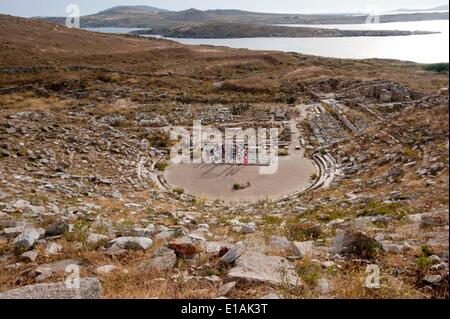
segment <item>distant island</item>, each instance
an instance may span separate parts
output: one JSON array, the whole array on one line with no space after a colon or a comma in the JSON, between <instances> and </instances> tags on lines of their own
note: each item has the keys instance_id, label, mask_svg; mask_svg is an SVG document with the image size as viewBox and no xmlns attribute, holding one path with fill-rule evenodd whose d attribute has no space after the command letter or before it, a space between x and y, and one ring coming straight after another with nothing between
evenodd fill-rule
<instances>
[{"instance_id":1,"label":"distant island","mask_svg":"<svg viewBox=\"0 0 450 319\"><path fill-rule=\"evenodd\" d=\"M228 23L206 23L202 24L197 24L174 27L163 27L133 31L129 33L139 35L159 35L171 38L241 38L264 37L297 37L301 38L318 37L344 37L377 36L400 36L424 34L430 34L435 32L424 31L366 30L347 30L329 29L309 27L270 26L248 24Z\"/></svg>"},{"instance_id":2,"label":"distant island","mask_svg":"<svg viewBox=\"0 0 450 319\"><path fill-rule=\"evenodd\" d=\"M447 4L448 5L444 5L431 8L421 9L403 8L395 10L390 11L387 13L409 13L428 12L434 12L449 11L449 5Z\"/></svg>"},{"instance_id":3,"label":"distant island","mask_svg":"<svg viewBox=\"0 0 450 319\"><path fill-rule=\"evenodd\" d=\"M359 14L277 14L252 12L237 10L204 10L190 9L182 11L172 11L146 6L119 6L91 15L81 17L81 28L98 28L113 27L146 29L133 32L140 35L159 35L177 38L229 38L252 37L342 37L365 36L400 36L418 34L428 34L433 32L417 31L407 31L385 30L381 31L369 30L343 30L314 28L315 25L326 24L362 24L366 22L367 15ZM448 20L449 16L448 12L418 12L412 13L389 14L380 16L380 23L437 20ZM41 19L60 24L65 24L65 17L41 17ZM302 24L311 25L311 28L290 26L278 26L282 25L293 25Z\"/></svg>"}]
</instances>

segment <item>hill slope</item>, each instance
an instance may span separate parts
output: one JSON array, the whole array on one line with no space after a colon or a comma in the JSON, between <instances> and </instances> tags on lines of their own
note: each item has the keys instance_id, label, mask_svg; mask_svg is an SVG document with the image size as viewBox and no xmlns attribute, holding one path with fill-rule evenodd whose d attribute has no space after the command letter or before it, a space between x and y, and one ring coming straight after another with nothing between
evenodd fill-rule
<instances>
[{"instance_id":1,"label":"hill slope","mask_svg":"<svg viewBox=\"0 0 450 319\"><path fill-rule=\"evenodd\" d=\"M99 12L98 15L104 15L125 14L129 13L127 14L142 12L156 13L169 11L167 10L158 8L150 6L146 6L143 5L139 6L118 6Z\"/></svg>"},{"instance_id":2,"label":"hill slope","mask_svg":"<svg viewBox=\"0 0 450 319\"><path fill-rule=\"evenodd\" d=\"M83 65L99 67L109 67L124 71L143 72L177 72L196 76L231 77L237 76L242 78L266 73L266 79L273 71L278 74L267 81L272 82L274 86L279 85L278 79L285 73L292 72L292 67L300 63L304 67L312 67L319 64L321 68L332 68L335 76L346 76L366 78L374 78L373 69L377 69L379 76L385 75L408 85L419 86L423 89L442 86L445 81L445 76L441 76L443 80L434 84L430 81L417 81L417 71L422 69L413 63L391 61L354 61L342 64L341 60L293 55L280 52L269 52L201 46L188 46L165 40L145 38L127 35L114 35L89 32L84 30L69 29L63 26L40 20L23 19L0 14L0 66L52 66ZM399 66L405 67L400 73ZM308 78L308 72L302 76Z\"/></svg>"},{"instance_id":3,"label":"hill slope","mask_svg":"<svg viewBox=\"0 0 450 319\"><path fill-rule=\"evenodd\" d=\"M433 8L419 9L409 9L405 8L389 11L392 12L404 12L402 13L411 12L433 12L444 11L448 11L449 9L449 5L441 5L443 6L431 7Z\"/></svg>"}]
</instances>

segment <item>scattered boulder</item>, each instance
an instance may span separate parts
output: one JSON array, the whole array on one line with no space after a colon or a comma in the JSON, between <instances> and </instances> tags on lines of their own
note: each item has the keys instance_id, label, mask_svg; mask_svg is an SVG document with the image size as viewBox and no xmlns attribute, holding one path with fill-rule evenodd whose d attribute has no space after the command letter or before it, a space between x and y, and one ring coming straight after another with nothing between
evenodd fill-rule
<instances>
[{"instance_id":1,"label":"scattered boulder","mask_svg":"<svg viewBox=\"0 0 450 319\"><path fill-rule=\"evenodd\" d=\"M156 230L156 228L154 224L148 224L145 228L146 230L152 234L154 234Z\"/></svg>"},{"instance_id":2,"label":"scattered boulder","mask_svg":"<svg viewBox=\"0 0 450 319\"><path fill-rule=\"evenodd\" d=\"M49 226L45 231L45 236L57 236L62 235L67 232L69 231L69 226L66 222L62 221L59 221Z\"/></svg>"},{"instance_id":3,"label":"scattered boulder","mask_svg":"<svg viewBox=\"0 0 450 319\"><path fill-rule=\"evenodd\" d=\"M33 213L31 214L37 215L41 215L45 214L46 210L44 206L40 206L30 205L27 208Z\"/></svg>"},{"instance_id":4,"label":"scattered boulder","mask_svg":"<svg viewBox=\"0 0 450 319\"><path fill-rule=\"evenodd\" d=\"M299 242L293 241L291 244L292 250L294 251L295 255L301 258L312 254L314 246L314 242L312 241Z\"/></svg>"},{"instance_id":5,"label":"scattered boulder","mask_svg":"<svg viewBox=\"0 0 450 319\"><path fill-rule=\"evenodd\" d=\"M18 200L11 206L17 209L23 209L28 207L31 203L28 201L21 199Z\"/></svg>"},{"instance_id":6,"label":"scattered boulder","mask_svg":"<svg viewBox=\"0 0 450 319\"><path fill-rule=\"evenodd\" d=\"M247 282L261 282L276 285L280 285L287 284L291 286L296 286L300 285L300 279L295 272L294 267L289 261L284 258L276 256L268 256L254 252L246 252L235 261L235 266L228 272L228 278L235 280L239 280Z\"/></svg>"},{"instance_id":7,"label":"scattered boulder","mask_svg":"<svg viewBox=\"0 0 450 319\"><path fill-rule=\"evenodd\" d=\"M202 234L201 235L202 231L196 231L189 233L188 236L189 237L195 241L199 241L204 243L206 242L206 238Z\"/></svg>"},{"instance_id":8,"label":"scattered boulder","mask_svg":"<svg viewBox=\"0 0 450 319\"><path fill-rule=\"evenodd\" d=\"M424 214L410 214L412 215L408 215L407 217L410 222L416 223L420 223L422 219L422 215Z\"/></svg>"},{"instance_id":9,"label":"scattered boulder","mask_svg":"<svg viewBox=\"0 0 450 319\"><path fill-rule=\"evenodd\" d=\"M434 285L439 284L442 280L442 276L438 275L427 275L423 277L422 280L424 283Z\"/></svg>"},{"instance_id":10,"label":"scattered boulder","mask_svg":"<svg viewBox=\"0 0 450 319\"><path fill-rule=\"evenodd\" d=\"M0 299L101 299L101 285L97 278L86 278L79 281L79 288L72 288L68 287L66 282L43 284L38 284L26 286L16 289L0 293Z\"/></svg>"},{"instance_id":11,"label":"scattered boulder","mask_svg":"<svg viewBox=\"0 0 450 319\"><path fill-rule=\"evenodd\" d=\"M3 231L3 235L8 238L14 238L18 236L24 232L25 228L25 226L16 226L14 227L9 227L4 229Z\"/></svg>"},{"instance_id":12,"label":"scattered boulder","mask_svg":"<svg viewBox=\"0 0 450 319\"><path fill-rule=\"evenodd\" d=\"M390 169L388 173L388 176L391 177L400 177L404 175L406 173L403 170L398 167L393 167L395 168Z\"/></svg>"},{"instance_id":13,"label":"scattered boulder","mask_svg":"<svg viewBox=\"0 0 450 319\"><path fill-rule=\"evenodd\" d=\"M403 245L393 243L389 241L382 241L381 244L384 250L389 253L400 254L402 254L403 250Z\"/></svg>"},{"instance_id":14,"label":"scattered boulder","mask_svg":"<svg viewBox=\"0 0 450 319\"><path fill-rule=\"evenodd\" d=\"M100 275L104 275L108 274L117 269L117 267L113 265L104 265L96 268L95 272Z\"/></svg>"},{"instance_id":15,"label":"scattered boulder","mask_svg":"<svg viewBox=\"0 0 450 319\"><path fill-rule=\"evenodd\" d=\"M436 264L431 267L432 270L447 270L448 268L448 264L444 262L443 262Z\"/></svg>"},{"instance_id":16,"label":"scattered boulder","mask_svg":"<svg viewBox=\"0 0 450 319\"><path fill-rule=\"evenodd\" d=\"M35 250L30 250L32 251L28 251L22 254L21 255L19 259L24 262L33 262L37 259L38 255L38 252Z\"/></svg>"},{"instance_id":17,"label":"scattered boulder","mask_svg":"<svg viewBox=\"0 0 450 319\"><path fill-rule=\"evenodd\" d=\"M100 234L96 234L92 233L93 234L89 234L87 238L87 243L94 245L99 243L102 242L106 241L110 238L108 236Z\"/></svg>"},{"instance_id":18,"label":"scattered boulder","mask_svg":"<svg viewBox=\"0 0 450 319\"><path fill-rule=\"evenodd\" d=\"M37 241L41 236L42 232L39 230L32 228L25 228L23 232L15 238L13 243L15 247L16 248L22 250L28 250L32 248Z\"/></svg>"},{"instance_id":19,"label":"scattered boulder","mask_svg":"<svg viewBox=\"0 0 450 319\"><path fill-rule=\"evenodd\" d=\"M150 229L144 228L135 228L132 233L133 233L133 236L140 237L151 237L153 233L154 232Z\"/></svg>"},{"instance_id":20,"label":"scattered boulder","mask_svg":"<svg viewBox=\"0 0 450 319\"><path fill-rule=\"evenodd\" d=\"M21 263L15 263L7 265L6 265L2 268L5 270L15 270L19 269L22 265Z\"/></svg>"},{"instance_id":21,"label":"scattered boulder","mask_svg":"<svg viewBox=\"0 0 450 319\"><path fill-rule=\"evenodd\" d=\"M237 259L245 252L246 248L243 242L238 242L224 255L220 258L220 262L224 264L231 264Z\"/></svg>"},{"instance_id":22,"label":"scattered boulder","mask_svg":"<svg viewBox=\"0 0 450 319\"><path fill-rule=\"evenodd\" d=\"M435 175L445 167L443 163L435 163L431 165L429 171L431 175Z\"/></svg>"},{"instance_id":23,"label":"scattered boulder","mask_svg":"<svg viewBox=\"0 0 450 319\"><path fill-rule=\"evenodd\" d=\"M225 297L229 295L234 289L236 285L236 282L234 281L227 283L219 287L217 294L217 297Z\"/></svg>"},{"instance_id":24,"label":"scattered boulder","mask_svg":"<svg viewBox=\"0 0 450 319\"><path fill-rule=\"evenodd\" d=\"M191 258L195 256L200 250L196 244L195 244L193 239L187 236L183 236L169 243L168 248L169 248L175 251L176 255L183 258Z\"/></svg>"},{"instance_id":25,"label":"scattered boulder","mask_svg":"<svg viewBox=\"0 0 450 319\"><path fill-rule=\"evenodd\" d=\"M422 214L421 219L421 223L420 225L422 228L431 227L445 226L449 224L449 221L448 214L440 213L435 213L431 214Z\"/></svg>"},{"instance_id":26,"label":"scattered boulder","mask_svg":"<svg viewBox=\"0 0 450 319\"><path fill-rule=\"evenodd\" d=\"M282 252L286 254L290 254L293 250L293 247L291 242L285 237L274 236L270 236L268 242L268 249L273 251Z\"/></svg>"},{"instance_id":27,"label":"scattered boulder","mask_svg":"<svg viewBox=\"0 0 450 319\"><path fill-rule=\"evenodd\" d=\"M213 242L207 241L204 246L204 250L208 255L210 257L220 257L227 253L234 245L225 243L217 242Z\"/></svg>"},{"instance_id":28,"label":"scattered boulder","mask_svg":"<svg viewBox=\"0 0 450 319\"><path fill-rule=\"evenodd\" d=\"M67 260L63 260L51 263L39 265L35 270L38 273L47 273L46 269L47 270L48 270L53 274L57 275L66 274L70 268L70 267L75 266L79 267L81 266L81 262L76 260L68 259Z\"/></svg>"},{"instance_id":29,"label":"scattered boulder","mask_svg":"<svg viewBox=\"0 0 450 319\"><path fill-rule=\"evenodd\" d=\"M144 237L119 237L109 242L107 246L112 249L117 249L117 248L121 249L130 250L146 250L152 246L153 242L150 238Z\"/></svg>"},{"instance_id":30,"label":"scattered boulder","mask_svg":"<svg viewBox=\"0 0 450 319\"><path fill-rule=\"evenodd\" d=\"M39 283L43 282L52 277L53 273L51 269L49 268L42 268L38 267L34 272L36 282Z\"/></svg>"},{"instance_id":31,"label":"scattered boulder","mask_svg":"<svg viewBox=\"0 0 450 319\"><path fill-rule=\"evenodd\" d=\"M137 266L139 270L145 272L153 270L161 271L165 271L172 270L176 265L177 261L177 257L174 250L167 248L163 247L158 249L152 256L150 259L141 261Z\"/></svg>"},{"instance_id":32,"label":"scattered boulder","mask_svg":"<svg viewBox=\"0 0 450 319\"><path fill-rule=\"evenodd\" d=\"M155 235L155 239L167 242L168 241L176 236L176 232L173 230L169 230L169 229L167 230L163 230L158 233Z\"/></svg>"},{"instance_id":33,"label":"scattered boulder","mask_svg":"<svg viewBox=\"0 0 450 319\"><path fill-rule=\"evenodd\" d=\"M45 250L45 254L46 256L55 255L59 253L62 249L63 248L61 245L51 242L47 244Z\"/></svg>"},{"instance_id":34,"label":"scattered boulder","mask_svg":"<svg viewBox=\"0 0 450 319\"><path fill-rule=\"evenodd\" d=\"M330 291L330 283L328 279L324 278L320 278L318 281L317 288L319 292L321 295L325 295L329 293Z\"/></svg>"},{"instance_id":35,"label":"scattered boulder","mask_svg":"<svg viewBox=\"0 0 450 319\"><path fill-rule=\"evenodd\" d=\"M233 227L233 231L240 233L246 234L250 234L255 232L256 231L256 227L254 225L248 224L242 224L244 225L235 226Z\"/></svg>"},{"instance_id":36,"label":"scattered boulder","mask_svg":"<svg viewBox=\"0 0 450 319\"><path fill-rule=\"evenodd\" d=\"M261 234L255 233L257 234L250 234L246 236L243 240L243 243L247 251L249 251L258 252L262 254L268 254L267 239Z\"/></svg>"},{"instance_id":37,"label":"scattered boulder","mask_svg":"<svg viewBox=\"0 0 450 319\"><path fill-rule=\"evenodd\" d=\"M435 255L432 255L428 257L431 262L433 265L438 264L441 262L441 258L439 256Z\"/></svg>"},{"instance_id":38,"label":"scattered boulder","mask_svg":"<svg viewBox=\"0 0 450 319\"><path fill-rule=\"evenodd\" d=\"M370 237L362 231L356 230L338 230L332 244L332 252L339 254L348 254L357 256L363 258L371 259L375 258L378 254L384 252L382 245L376 240Z\"/></svg>"}]
</instances>

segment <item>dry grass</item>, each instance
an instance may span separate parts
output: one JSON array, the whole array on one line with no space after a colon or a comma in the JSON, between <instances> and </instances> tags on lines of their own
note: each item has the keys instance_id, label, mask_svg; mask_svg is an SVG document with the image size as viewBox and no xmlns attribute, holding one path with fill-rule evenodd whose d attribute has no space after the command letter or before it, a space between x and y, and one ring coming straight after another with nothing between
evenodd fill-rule
<instances>
[{"instance_id":1,"label":"dry grass","mask_svg":"<svg viewBox=\"0 0 450 319\"><path fill-rule=\"evenodd\" d=\"M49 97L47 98L34 96L36 95L30 91L25 93L20 93L4 95L0 96L1 105L4 110L17 112L24 111L42 111L46 112L55 111L59 111L69 106L73 102L69 100L62 100L56 97Z\"/></svg>"},{"instance_id":2,"label":"dry grass","mask_svg":"<svg viewBox=\"0 0 450 319\"><path fill-rule=\"evenodd\" d=\"M364 271L352 270L345 274L341 274L334 277L331 280L334 292L334 297L345 299L405 299L426 298L427 296L418 292L414 287L406 283L400 278L389 276L382 276L381 281L381 287L378 289L365 288L365 281L368 274Z\"/></svg>"},{"instance_id":3,"label":"dry grass","mask_svg":"<svg viewBox=\"0 0 450 319\"><path fill-rule=\"evenodd\" d=\"M154 298L165 299L201 299L214 298L217 292L217 286L210 284L204 284L189 282L183 283L181 277L178 281L165 274L155 272L143 274L140 272L131 270L127 273L119 272L101 278L104 298L118 298L133 299L137 298L144 299Z\"/></svg>"}]
</instances>

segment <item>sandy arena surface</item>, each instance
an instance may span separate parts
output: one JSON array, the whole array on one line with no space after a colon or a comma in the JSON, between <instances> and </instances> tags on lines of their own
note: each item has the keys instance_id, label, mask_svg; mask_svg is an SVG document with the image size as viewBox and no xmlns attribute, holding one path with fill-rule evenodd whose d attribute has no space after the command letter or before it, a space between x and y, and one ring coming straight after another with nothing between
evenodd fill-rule
<instances>
[{"instance_id":1,"label":"sandy arena surface","mask_svg":"<svg viewBox=\"0 0 450 319\"><path fill-rule=\"evenodd\" d=\"M270 175L261 175L258 166L251 166L222 165L206 164L188 164L170 165L165 171L164 176L169 185L173 187L182 187L189 195L201 196L205 195L209 200L220 199L230 201L252 201L264 199L277 199L289 194L305 189L311 185L310 175L318 172L312 161L304 157L302 151L294 151L289 157L279 157L279 163L277 173ZM243 185L250 183L251 187L237 191L233 190L233 185L236 183Z\"/></svg>"}]
</instances>

